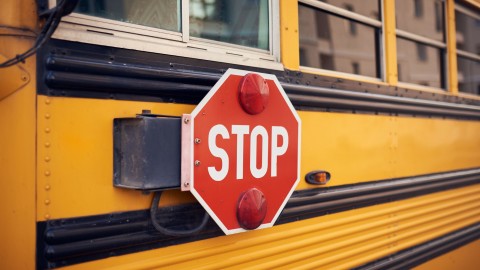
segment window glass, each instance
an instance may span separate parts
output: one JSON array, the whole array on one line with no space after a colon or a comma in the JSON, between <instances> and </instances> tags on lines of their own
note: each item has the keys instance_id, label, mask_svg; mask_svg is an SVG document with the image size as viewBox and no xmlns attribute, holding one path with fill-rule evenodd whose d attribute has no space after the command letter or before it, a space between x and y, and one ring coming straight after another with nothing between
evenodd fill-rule
<instances>
[{"instance_id":1,"label":"window glass","mask_svg":"<svg viewBox=\"0 0 480 270\"><path fill-rule=\"evenodd\" d=\"M345 9L376 20L380 20L379 4L379 0L325 0L321 0L321 1L340 8Z\"/></svg>"},{"instance_id":2,"label":"window glass","mask_svg":"<svg viewBox=\"0 0 480 270\"><path fill-rule=\"evenodd\" d=\"M461 57L457 58L458 71L459 91L469 93L480 95L480 62L476 61L467 58Z\"/></svg>"},{"instance_id":3,"label":"window glass","mask_svg":"<svg viewBox=\"0 0 480 270\"><path fill-rule=\"evenodd\" d=\"M269 15L268 0L238 0L234 1L224 0L190 0L190 36L197 37L240 45L268 50L269 48Z\"/></svg>"},{"instance_id":4,"label":"window glass","mask_svg":"<svg viewBox=\"0 0 480 270\"><path fill-rule=\"evenodd\" d=\"M397 37L397 56L399 81L417 84L427 86L441 88L443 87L442 64L443 66L443 50L435 47L426 45Z\"/></svg>"},{"instance_id":5,"label":"window glass","mask_svg":"<svg viewBox=\"0 0 480 270\"><path fill-rule=\"evenodd\" d=\"M181 32L181 0L80 0L74 12L123 22L146 26L173 31Z\"/></svg>"},{"instance_id":6,"label":"window glass","mask_svg":"<svg viewBox=\"0 0 480 270\"><path fill-rule=\"evenodd\" d=\"M443 1L439 0L395 0L397 30L398 29L406 31L425 37L439 41L444 41L444 10Z\"/></svg>"},{"instance_id":7,"label":"window glass","mask_svg":"<svg viewBox=\"0 0 480 270\"><path fill-rule=\"evenodd\" d=\"M299 5L299 18L300 48L301 54L300 61L300 65L309 67L325 69L356 74L373 77L379 77L379 68L377 64L378 53L377 44L378 37L376 28L364 25L351 20L339 17L305 5Z\"/></svg>"},{"instance_id":8,"label":"window glass","mask_svg":"<svg viewBox=\"0 0 480 270\"><path fill-rule=\"evenodd\" d=\"M457 49L469 52L480 55L480 20L467 15L461 12L456 11L455 18L456 18L457 44Z\"/></svg>"}]
</instances>

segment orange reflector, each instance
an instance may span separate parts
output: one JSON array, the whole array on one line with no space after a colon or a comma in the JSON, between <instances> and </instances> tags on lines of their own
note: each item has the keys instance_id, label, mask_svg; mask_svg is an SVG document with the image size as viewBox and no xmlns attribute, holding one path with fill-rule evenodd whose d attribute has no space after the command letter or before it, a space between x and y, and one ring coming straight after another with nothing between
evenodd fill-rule
<instances>
[{"instance_id":1,"label":"orange reflector","mask_svg":"<svg viewBox=\"0 0 480 270\"><path fill-rule=\"evenodd\" d=\"M330 173L326 171L312 171L305 176L305 180L310 184L320 185L324 185L328 183L330 179Z\"/></svg>"}]
</instances>

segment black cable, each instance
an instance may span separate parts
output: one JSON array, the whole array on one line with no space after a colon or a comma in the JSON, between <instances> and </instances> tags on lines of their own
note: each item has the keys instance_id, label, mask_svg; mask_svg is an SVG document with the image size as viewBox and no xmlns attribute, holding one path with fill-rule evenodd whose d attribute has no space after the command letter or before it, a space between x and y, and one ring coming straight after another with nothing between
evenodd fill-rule
<instances>
[{"instance_id":1,"label":"black cable","mask_svg":"<svg viewBox=\"0 0 480 270\"><path fill-rule=\"evenodd\" d=\"M159 191L154 193L154 198L153 198L150 210L150 215L152 223L155 229L161 233L172 236L184 236L196 233L202 230L206 225L209 219L209 215L206 211L205 214L201 223L196 228L188 230L174 230L168 229L160 225L157 221L156 217L156 213L158 209L158 205L162 192L163 191Z\"/></svg>"},{"instance_id":2,"label":"black cable","mask_svg":"<svg viewBox=\"0 0 480 270\"><path fill-rule=\"evenodd\" d=\"M0 68L10 67L21 62L25 62L25 59L35 54L38 49L40 49L51 36L58 26L62 17L65 12L65 7L68 1L63 0L54 8L53 8L42 30L38 36L33 47L29 49L25 52L21 54L16 55L15 57L8 60L0 64Z\"/></svg>"}]
</instances>

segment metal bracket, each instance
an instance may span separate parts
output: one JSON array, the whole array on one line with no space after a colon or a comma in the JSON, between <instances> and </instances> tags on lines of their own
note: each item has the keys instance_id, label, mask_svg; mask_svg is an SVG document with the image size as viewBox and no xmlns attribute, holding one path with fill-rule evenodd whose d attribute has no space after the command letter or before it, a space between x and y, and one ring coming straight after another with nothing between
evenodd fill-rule
<instances>
[{"instance_id":1,"label":"metal bracket","mask_svg":"<svg viewBox=\"0 0 480 270\"><path fill-rule=\"evenodd\" d=\"M190 191L190 183L192 171L192 145L193 141L191 124L192 126L191 118L191 114L183 114L182 118L181 139L181 150L182 148L181 157L181 191Z\"/></svg>"}]
</instances>

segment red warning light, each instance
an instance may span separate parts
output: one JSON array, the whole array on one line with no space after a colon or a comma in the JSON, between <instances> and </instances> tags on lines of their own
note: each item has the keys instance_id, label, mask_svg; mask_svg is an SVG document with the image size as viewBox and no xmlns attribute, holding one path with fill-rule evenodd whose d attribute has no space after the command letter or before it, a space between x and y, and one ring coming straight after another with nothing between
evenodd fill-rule
<instances>
[{"instance_id":1,"label":"red warning light","mask_svg":"<svg viewBox=\"0 0 480 270\"><path fill-rule=\"evenodd\" d=\"M261 113L265 109L268 104L269 96L269 89L266 80L261 76L257 74L253 73L247 73L242 79L239 86L239 100L243 110L249 114L254 115Z\"/></svg>"},{"instance_id":2,"label":"red warning light","mask_svg":"<svg viewBox=\"0 0 480 270\"><path fill-rule=\"evenodd\" d=\"M259 190L255 188L251 188L242 194L239 199L237 207L237 218L239 223L241 227L247 230L252 230L258 228L262 223L266 215L267 209L267 202L263 193Z\"/></svg>"}]
</instances>

